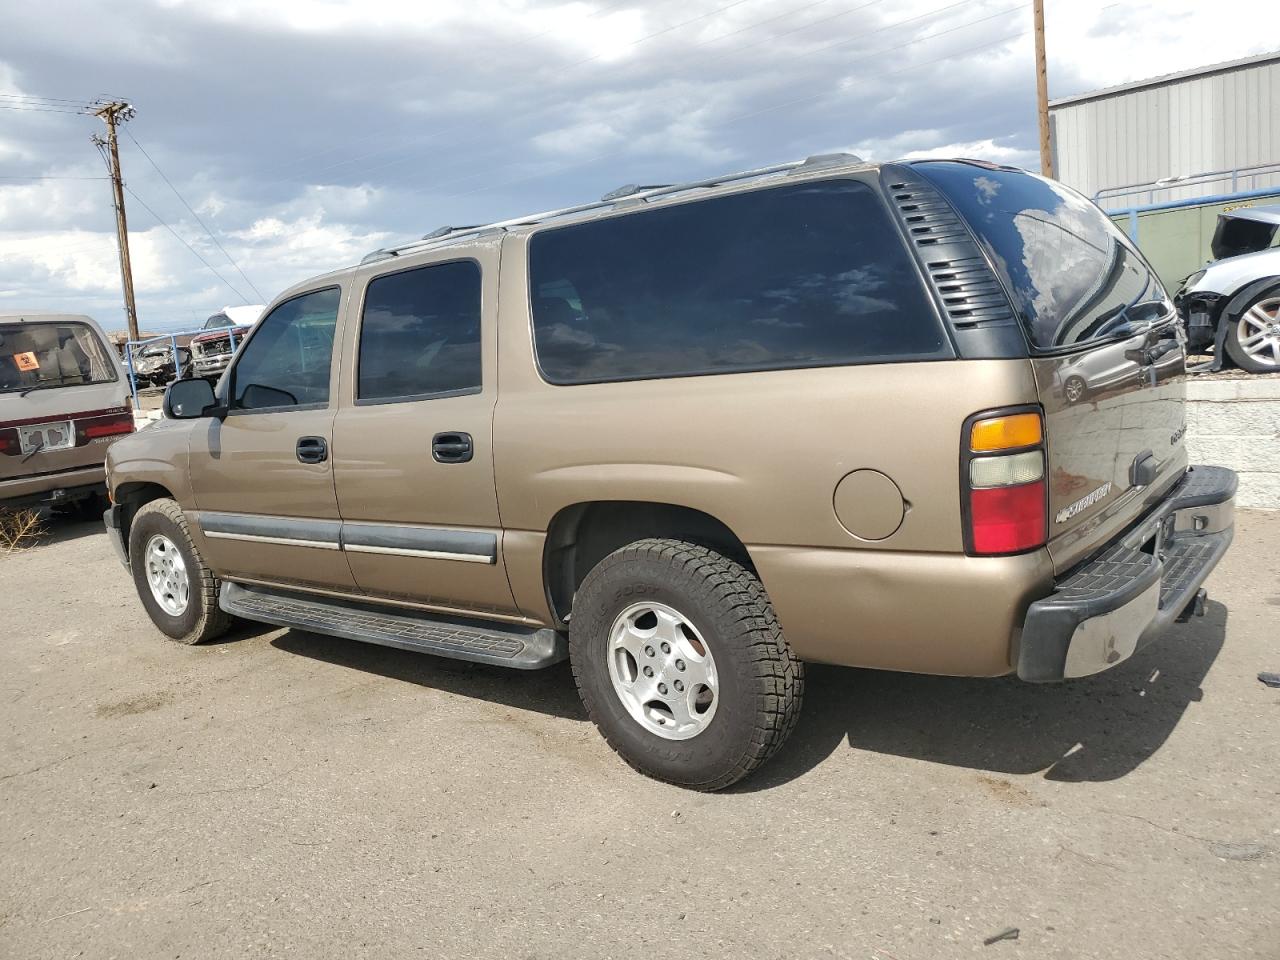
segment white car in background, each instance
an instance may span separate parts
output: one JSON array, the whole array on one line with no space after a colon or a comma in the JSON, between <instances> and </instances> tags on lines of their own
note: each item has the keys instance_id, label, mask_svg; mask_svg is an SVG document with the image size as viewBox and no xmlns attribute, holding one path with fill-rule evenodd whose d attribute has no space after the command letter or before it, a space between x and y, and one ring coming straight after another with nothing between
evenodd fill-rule
<instances>
[{"instance_id":1,"label":"white car in background","mask_svg":"<svg viewBox=\"0 0 1280 960\"><path fill-rule=\"evenodd\" d=\"M1214 354L1213 369L1220 369L1227 358L1243 370L1254 373L1280 373L1280 246L1275 245L1280 224L1280 205L1239 208L1220 214L1211 248L1215 260L1185 280L1174 301L1187 328L1191 351L1201 351L1212 346Z\"/></svg>"}]
</instances>

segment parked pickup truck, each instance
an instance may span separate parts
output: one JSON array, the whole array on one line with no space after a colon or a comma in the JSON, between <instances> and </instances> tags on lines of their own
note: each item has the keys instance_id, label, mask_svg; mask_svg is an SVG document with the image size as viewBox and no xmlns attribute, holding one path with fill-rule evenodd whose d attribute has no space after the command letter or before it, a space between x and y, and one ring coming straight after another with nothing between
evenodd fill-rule
<instances>
[{"instance_id":1,"label":"parked pickup truck","mask_svg":"<svg viewBox=\"0 0 1280 960\"><path fill-rule=\"evenodd\" d=\"M531 670L569 658L586 710L611 746L640 772L695 789L720 789L749 774L782 746L800 711L806 661L972 677L1012 674L1035 683L1087 676L1119 664L1177 620L1203 611L1203 582L1232 540L1235 474L1214 466L1188 466L1184 444L1184 340L1173 306L1144 258L1093 204L1062 185L1011 168L966 160L870 164L839 154L675 187L619 189L599 202L478 228L446 229L289 289L269 309L218 383L194 378L169 387L163 422L111 448L107 526L148 613L164 635L191 644L220 635L234 617L462 659ZM1073 371L1126 368L1077 390Z\"/></svg>"}]
</instances>

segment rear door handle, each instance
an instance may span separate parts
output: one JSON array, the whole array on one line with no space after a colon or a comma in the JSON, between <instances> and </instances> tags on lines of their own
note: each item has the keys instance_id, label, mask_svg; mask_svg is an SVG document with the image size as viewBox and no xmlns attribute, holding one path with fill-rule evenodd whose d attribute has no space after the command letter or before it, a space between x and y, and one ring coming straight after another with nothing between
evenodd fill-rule
<instances>
[{"instance_id":1,"label":"rear door handle","mask_svg":"<svg viewBox=\"0 0 1280 960\"><path fill-rule=\"evenodd\" d=\"M432 456L438 463L463 463L468 462L473 458L474 448L471 434L459 432L445 432L434 435L432 443Z\"/></svg>"},{"instance_id":2,"label":"rear door handle","mask_svg":"<svg viewBox=\"0 0 1280 960\"><path fill-rule=\"evenodd\" d=\"M306 436L298 439L296 446L296 455L299 462L313 464L325 462L328 456L328 449L326 440L322 437Z\"/></svg>"}]
</instances>

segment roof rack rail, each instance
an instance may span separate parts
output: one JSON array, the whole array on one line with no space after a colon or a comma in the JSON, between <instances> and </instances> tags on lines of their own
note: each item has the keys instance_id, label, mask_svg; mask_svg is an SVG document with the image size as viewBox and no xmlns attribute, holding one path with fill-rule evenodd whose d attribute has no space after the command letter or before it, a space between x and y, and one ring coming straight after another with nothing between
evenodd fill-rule
<instances>
[{"instance_id":1,"label":"roof rack rail","mask_svg":"<svg viewBox=\"0 0 1280 960\"><path fill-rule=\"evenodd\" d=\"M655 198L752 179L821 167L862 162L861 158L849 153L814 155L802 161L792 161L709 178L668 185L627 185L605 194L600 200L560 208L477 226L438 229L418 240L374 251L361 259L363 263L399 256L403 253L454 242L468 236L476 236L491 232L503 232L512 227L527 226L584 212L612 207L619 201Z\"/></svg>"},{"instance_id":2,"label":"roof rack rail","mask_svg":"<svg viewBox=\"0 0 1280 960\"><path fill-rule=\"evenodd\" d=\"M627 184L604 194L600 199L601 203L611 202L636 195L643 192L656 190L672 186L669 184L645 185Z\"/></svg>"},{"instance_id":3,"label":"roof rack rail","mask_svg":"<svg viewBox=\"0 0 1280 960\"><path fill-rule=\"evenodd\" d=\"M811 155L798 165L796 169L801 170L817 167L840 165L863 162L863 157L847 152L834 152L830 153Z\"/></svg>"},{"instance_id":4,"label":"roof rack rail","mask_svg":"<svg viewBox=\"0 0 1280 960\"><path fill-rule=\"evenodd\" d=\"M470 231L478 229L481 225L472 225L457 227L445 225L424 235L421 240L425 241L439 239L447 236L455 232Z\"/></svg>"}]
</instances>

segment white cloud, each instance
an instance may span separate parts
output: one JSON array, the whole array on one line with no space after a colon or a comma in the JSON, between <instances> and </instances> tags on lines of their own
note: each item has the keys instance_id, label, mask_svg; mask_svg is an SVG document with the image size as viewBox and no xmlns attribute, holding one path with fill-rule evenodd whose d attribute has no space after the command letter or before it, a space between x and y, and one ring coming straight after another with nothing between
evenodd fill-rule
<instances>
[{"instance_id":1,"label":"white cloud","mask_svg":"<svg viewBox=\"0 0 1280 960\"><path fill-rule=\"evenodd\" d=\"M78 0L56 19L31 4L7 10L0 91L92 98L105 93L130 96L140 112L129 127L264 295L442 223L474 223L589 199L625 182L667 182L841 148L873 158L962 155L1033 168L1037 165L1031 38L991 42L1030 29L1029 9L1004 0L876 2L752 0L721 10L729 0L413 0L369 4L352 0L121 0L109 5ZM1276 42L1264 31L1239 26L1273 21L1272 4L1249 0L1071 0L1047 5L1051 95L1059 96L1245 55ZM112 210L104 181L0 181L0 298L6 305L87 311L114 323L121 315ZM136 280L144 323L199 320L236 296L129 198ZM0 110L0 175L101 176L102 166L87 140L102 124L84 117ZM126 138L122 145L129 185L232 283L255 295Z\"/></svg>"}]
</instances>

